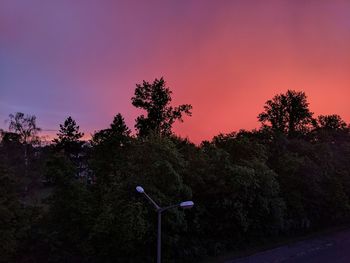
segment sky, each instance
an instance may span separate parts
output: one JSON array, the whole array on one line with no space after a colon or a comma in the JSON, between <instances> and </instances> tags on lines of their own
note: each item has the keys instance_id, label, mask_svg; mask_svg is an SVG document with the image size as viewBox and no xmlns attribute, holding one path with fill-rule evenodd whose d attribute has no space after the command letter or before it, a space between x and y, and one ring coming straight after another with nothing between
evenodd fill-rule
<instances>
[{"instance_id":1,"label":"sky","mask_svg":"<svg viewBox=\"0 0 350 263\"><path fill-rule=\"evenodd\" d=\"M152 81L163 76L173 93L173 105L188 103L193 106L193 115L173 127L176 133L197 143L211 138L215 135L241 129L251 129L260 127L256 117L263 109L264 103L275 95L291 89L305 92L315 115L337 113L346 121L350 123L350 1L344 0L192 0L129 0L125 1L109 0L0 0L0 128L6 128L8 115L17 111L36 115L40 127L44 129L43 133L53 135L59 127L66 117L72 116L86 134L109 127L114 115L120 112L124 117L129 127L133 129L135 117L143 113L130 104L136 84L144 80Z\"/></svg>"}]
</instances>

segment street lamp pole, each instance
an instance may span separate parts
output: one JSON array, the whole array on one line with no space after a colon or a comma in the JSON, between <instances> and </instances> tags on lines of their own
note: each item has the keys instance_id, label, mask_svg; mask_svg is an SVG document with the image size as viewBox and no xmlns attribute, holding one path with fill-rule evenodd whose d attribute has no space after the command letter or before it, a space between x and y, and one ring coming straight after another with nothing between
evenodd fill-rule
<instances>
[{"instance_id":1,"label":"street lamp pole","mask_svg":"<svg viewBox=\"0 0 350 263\"><path fill-rule=\"evenodd\" d=\"M162 211L160 210L157 211L158 217L158 222L157 239L157 263L161 263L161 215Z\"/></svg>"},{"instance_id":2,"label":"street lamp pole","mask_svg":"<svg viewBox=\"0 0 350 263\"><path fill-rule=\"evenodd\" d=\"M171 205L163 208L158 205L144 190L141 186L137 186L136 189L138 193L144 194L145 197L153 204L156 209L157 214L158 218L157 235L157 263L161 263L161 226L162 212L163 212L169 209L179 207L184 209L188 209L193 207L194 203L192 201L188 201L182 202L179 204Z\"/></svg>"}]
</instances>

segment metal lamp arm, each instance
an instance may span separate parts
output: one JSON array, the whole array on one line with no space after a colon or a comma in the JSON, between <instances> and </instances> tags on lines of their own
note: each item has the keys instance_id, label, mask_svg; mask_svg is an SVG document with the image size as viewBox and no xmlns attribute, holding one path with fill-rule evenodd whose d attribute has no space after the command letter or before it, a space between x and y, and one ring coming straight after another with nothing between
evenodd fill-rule
<instances>
[{"instance_id":1,"label":"metal lamp arm","mask_svg":"<svg viewBox=\"0 0 350 263\"><path fill-rule=\"evenodd\" d=\"M143 192L143 193L148 200L154 205L157 211L160 210L161 210L161 208L149 195L145 192Z\"/></svg>"},{"instance_id":2,"label":"metal lamp arm","mask_svg":"<svg viewBox=\"0 0 350 263\"><path fill-rule=\"evenodd\" d=\"M179 207L179 204L174 204L176 205L172 205L162 208L160 208L160 212L166 211L166 210Z\"/></svg>"}]
</instances>

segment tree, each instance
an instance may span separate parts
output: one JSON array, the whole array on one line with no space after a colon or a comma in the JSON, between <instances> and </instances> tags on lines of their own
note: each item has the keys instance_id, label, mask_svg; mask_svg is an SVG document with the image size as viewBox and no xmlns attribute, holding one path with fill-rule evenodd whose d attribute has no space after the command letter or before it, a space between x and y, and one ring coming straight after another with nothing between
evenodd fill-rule
<instances>
[{"instance_id":1,"label":"tree","mask_svg":"<svg viewBox=\"0 0 350 263\"><path fill-rule=\"evenodd\" d=\"M267 150L265 145L264 145L253 136L257 136L252 133L245 131L241 130L240 132L236 133L224 134L220 134L214 137L212 141L215 146L219 148L223 149L228 153L229 153L231 157L233 162L237 164L248 164L253 161L258 160L264 162L267 160Z\"/></svg>"},{"instance_id":2,"label":"tree","mask_svg":"<svg viewBox=\"0 0 350 263\"><path fill-rule=\"evenodd\" d=\"M45 235L39 240L47 251L41 251L42 257L47 257L42 262L87 262L82 260L87 252L86 249L88 237L91 230L90 228L94 221L94 201L87 185L83 183L75 178L77 166L63 153L54 153L46 163L44 174L54 185L51 194L47 200L48 205L48 210L43 221L45 223L42 227L41 235Z\"/></svg>"},{"instance_id":3,"label":"tree","mask_svg":"<svg viewBox=\"0 0 350 263\"><path fill-rule=\"evenodd\" d=\"M9 262L11 257L15 254L18 246L18 242L19 216L20 205L16 191L16 187L13 178L3 163L1 157L0 164L0 237L1 235L0 243L0 262Z\"/></svg>"},{"instance_id":4,"label":"tree","mask_svg":"<svg viewBox=\"0 0 350 263\"><path fill-rule=\"evenodd\" d=\"M95 133L92 138L91 143L93 147L92 152L92 157L90 161L96 176L98 178L108 182L107 178L111 176L116 176L122 165L125 164L126 153L127 147L130 143L131 139L130 135L131 131L126 125L124 119L121 114L118 114L114 117L113 121L108 129L101 130Z\"/></svg>"},{"instance_id":5,"label":"tree","mask_svg":"<svg viewBox=\"0 0 350 263\"><path fill-rule=\"evenodd\" d=\"M10 119L9 130L19 135L20 142L24 145L24 154L25 168L26 166L25 172L27 175L28 159L28 145L31 144L35 144L39 142L38 132L42 131L41 130L36 124L36 116L34 115L24 115L24 113L18 112L15 115L11 114L9 116Z\"/></svg>"},{"instance_id":6,"label":"tree","mask_svg":"<svg viewBox=\"0 0 350 263\"><path fill-rule=\"evenodd\" d=\"M19 134L11 132L2 131L2 140L0 144L0 157L5 164L11 169L11 171L18 181L24 182L28 182L27 169L25 165L23 150L23 145L21 142L21 138ZM19 182L18 185L22 185ZM23 173L25 175L23 178Z\"/></svg>"},{"instance_id":7,"label":"tree","mask_svg":"<svg viewBox=\"0 0 350 263\"><path fill-rule=\"evenodd\" d=\"M318 128L330 130L344 130L347 126L346 124L339 115L335 114L331 114L333 115L322 115L318 116L317 120L317 124Z\"/></svg>"},{"instance_id":8,"label":"tree","mask_svg":"<svg viewBox=\"0 0 350 263\"><path fill-rule=\"evenodd\" d=\"M189 200L191 193L189 189L182 181L182 173L185 162L179 154L170 138L156 135L151 135L146 138L127 140L131 141L122 147L116 139L115 143L110 139L100 141L100 145L95 145L92 156L99 159L93 165L99 176L93 186L94 198L98 203L96 210L96 222L91 231L92 248L96 249L96 262L152 262L155 250L153 249L156 239L156 215L151 207L135 190L135 182L144 186L154 199L162 205L174 204L182 200ZM185 214L180 210L175 209L170 211L164 219L164 223L167 227L167 232L163 236L164 254L174 258L174 252L172 248L182 246L179 232L186 230ZM113 164L107 164L110 160ZM103 163L104 159L108 160Z\"/></svg>"},{"instance_id":9,"label":"tree","mask_svg":"<svg viewBox=\"0 0 350 263\"><path fill-rule=\"evenodd\" d=\"M267 101L264 107L264 111L258 115L258 120L264 125L262 126L267 126L266 123L269 123L271 128L276 132L287 134L289 137L293 137L298 133L303 133L307 131L309 127L313 122L312 113L309 109L309 103L307 102L307 98L304 92L298 92L293 90L289 90L284 94L279 94L273 97L273 99Z\"/></svg>"},{"instance_id":10,"label":"tree","mask_svg":"<svg viewBox=\"0 0 350 263\"><path fill-rule=\"evenodd\" d=\"M336 114L330 115L321 115L316 118L314 125L313 123L314 128L310 134L309 132L309 136L310 141L316 142L320 142L335 143L344 144L348 139L348 135L350 130L340 116Z\"/></svg>"},{"instance_id":11,"label":"tree","mask_svg":"<svg viewBox=\"0 0 350 263\"><path fill-rule=\"evenodd\" d=\"M238 160L223 148L234 150L232 145L235 140L242 140L230 137L219 141L215 138L213 142L206 142L202 144L200 148L204 158L200 164L192 167L189 173L198 173L194 182L189 184L192 188L194 193L194 199L198 202L197 209L201 214L199 218L207 218L200 221L200 234L203 240L214 242L209 246L214 253L218 253L223 249L232 249L233 246L239 245L238 241L246 240L250 237L268 236L276 234L280 228L283 221L284 202L279 196L279 186L276 179L277 175L268 167L260 160L249 154L246 163L242 160ZM236 147L241 147L238 142ZM217 229L214 232L209 229Z\"/></svg>"},{"instance_id":12,"label":"tree","mask_svg":"<svg viewBox=\"0 0 350 263\"><path fill-rule=\"evenodd\" d=\"M94 134L92 140L93 145L98 145L108 141L112 140L120 146L124 144L126 139L130 136L131 131L130 130L127 126L123 117L119 112L114 118L112 123L110 124L110 128L99 131Z\"/></svg>"},{"instance_id":13,"label":"tree","mask_svg":"<svg viewBox=\"0 0 350 263\"><path fill-rule=\"evenodd\" d=\"M4 144L14 143L18 143L20 144L21 139L20 135L16 133L10 132L1 131L0 134L1 132L1 138L2 138L1 142Z\"/></svg>"},{"instance_id":14,"label":"tree","mask_svg":"<svg viewBox=\"0 0 350 263\"><path fill-rule=\"evenodd\" d=\"M63 124L60 124L60 129L58 135L57 133L58 138L54 139L53 142L56 143L56 147L59 149L63 149L66 154L70 155L74 155L74 156L78 154L81 148L82 143L80 140L84 135L85 134L79 131L79 127L71 116L69 116L64 122Z\"/></svg>"},{"instance_id":15,"label":"tree","mask_svg":"<svg viewBox=\"0 0 350 263\"><path fill-rule=\"evenodd\" d=\"M136 120L136 124L135 126L140 136L146 136L152 132L163 136L170 135L172 126L176 120L183 121L182 117L183 114L191 116L191 112L192 106L188 104L184 104L176 107L169 106L172 100L171 95L172 93L168 87L166 87L166 83L162 77L160 80L156 79L151 83L145 81L141 84L137 84L134 95L132 98L132 103L135 107L143 109L147 112L147 116L143 115L139 116Z\"/></svg>"},{"instance_id":16,"label":"tree","mask_svg":"<svg viewBox=\"0 0 350 263\"><path fill-rule=\"evenodd\" d=\"M36 124L36 116L34 115L24 115L24 113L18 112L15 115L11 114L9 116L10 119L9 130L19 135L22 143L27 144L33 143L37 143L39 141L39 137L37 135L41 130Z\"/></svg>"},{"instance_id":17,"label":"tree","mask_svg":"<svg viewBox=\"0 0 350 263\"><path fill-rule=\"evenodd\" d=\"M129 167L124 171L128 175L124 184L125 189L130 189L134 188L135 182L143 186L147 191L162 207L171 204L175 204L181 200L191 200L192 191L183 181L183 174L186 163L182 156L177 149L175 144L170 137L163 137L156 135L152 135L144 139L140 139L135 141L130 151L128 163ZM168 211L166 216L162 219L168 230L163 234L163 242L164 256L167 257L167 262L175 262L170 259L175 257L175 255L184 249L181 238L182 233L187 231L187 220L184 212L177 209ZM156 237L155 232L151 230L156 228L156 220L152 221L151 228L148 229L149 235L146 241L148 246L155 244ZM146 206L148 213L148 218L156 219L152 207ZM140 200L140 196L136 195L138 201L144 202L144 200ZM179 251L174 251L172 247L177 247Z\"/></svg>"}]
</instances>

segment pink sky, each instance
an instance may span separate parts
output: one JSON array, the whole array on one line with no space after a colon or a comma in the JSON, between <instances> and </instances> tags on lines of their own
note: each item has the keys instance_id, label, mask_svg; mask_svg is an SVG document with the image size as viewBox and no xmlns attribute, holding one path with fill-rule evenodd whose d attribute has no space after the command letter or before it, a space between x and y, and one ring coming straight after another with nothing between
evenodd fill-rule
<instances>
[{"instance_id":1,"label":"pink sky","mask_svg":"<svg viewBox=\"0 0 350 263\"><path fill-rule=\"evenodd\" d=\"M185 119L184 123L175 125L175 132L196 142L211 138L218 133L259 127L256 116L262 111L265 100L288 89L303 90L308 96L311 110L317 115L337 113L350 123L350 1L297 1L293 0L259 1L248 0L224 1L183 0L171 1L102 1L98 0L70 1L27 1L5 0L0 2L0 119L4 121L10 113L18 111L36 115L40 126L45 129L56 129L70 114L87 134L107 127L116 113L122 113L130 127L134 127L134 119L142 112L133 108L130 101L137 83L163 76L174 93L174 104L189 103L193 105L193 116ZM0 127L7 126L1 122Z\"/></svg>"}]
</instances>

